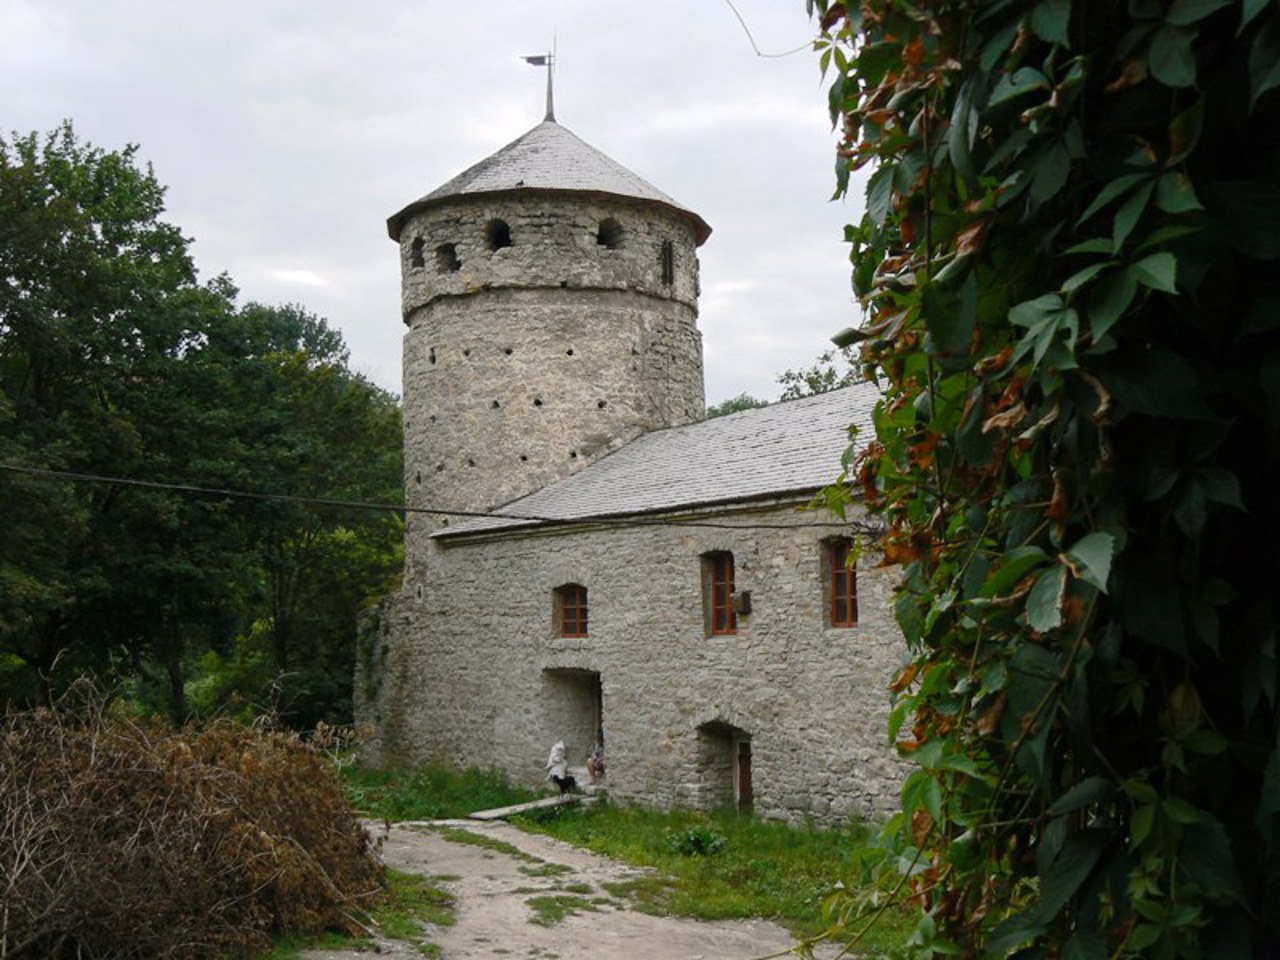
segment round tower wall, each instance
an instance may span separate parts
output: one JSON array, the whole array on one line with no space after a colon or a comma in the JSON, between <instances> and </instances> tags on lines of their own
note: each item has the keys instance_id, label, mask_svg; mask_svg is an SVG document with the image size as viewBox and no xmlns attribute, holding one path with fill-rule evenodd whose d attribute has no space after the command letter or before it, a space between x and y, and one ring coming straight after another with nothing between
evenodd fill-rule
<instances>
[{"instance_id":1,"label":"round tower wall","mask_svg":"<svg viewBox=\"0 0 1280 960\"><path fill-rule=\"evenodd\" d=\"M409 327L404 348L406 503L411 506L468 511L486 511L569 474L647 430L689 422L705 415L701 341L696 325L697 262L692 224L665 208L558 197L506 198L503 202L463 202L425 211L405 225L401 238L406 318ZM427 537L448 518L411 513L405 538L409 567L427 556ZM447 243L455 260L436 259L438 249ZM504 230L495 239L510 241L491 250L497 220Z\"/></svg>"},{"instance_id":2,"label":"round tower wall","mask_svg":"<svg viewBox=\"0 0 1280 960\"><path fill-rule=\"evenodd\" d=\"M402 315L407 324L417 309L441 297L467 295L486 289L544 287L622 289L683 303L696 311L699 284L694 225L687 217L656 204L555 192L488 195L483 198L459 198L419 213L401 228Z\"/></svg>"}]
</instances>

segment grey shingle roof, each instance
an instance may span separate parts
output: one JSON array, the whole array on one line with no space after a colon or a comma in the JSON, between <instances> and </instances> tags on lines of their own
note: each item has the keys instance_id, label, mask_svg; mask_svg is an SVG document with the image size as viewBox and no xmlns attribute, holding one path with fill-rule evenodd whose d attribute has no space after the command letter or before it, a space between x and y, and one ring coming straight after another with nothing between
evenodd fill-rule
<instances>
[{"instance_id":1,"label":"grey shingle roof","mask_svg":"<svg viewBox=\"0 0 1280 960\"><path fill-rule=\"evenodd\" d=\"M849 444L848 427L856 424L860 441L865 444L875 435L870 415L880 394L872 384L860 385L646 434L570 476L501 507L495 512L513 515L512 519L494 517L469 519L433 534L440 537L495 531L538 523L515 517L534 517L565 521L601 516L620 516L810 492L834 481L840 473L840 459Z\"/></svg>"},{"instance_id":2,"label":"grey shingle roof","mask_svg":"<svg viewBox=\"0 0 1280 960\"><path fill-rule=\"evenodd\" d=\"M661 204L686 216L693 221L699 245L710 235L710 228L700 217L553 120L545 120L528 132L403 209L388 219L388 233L397 241L404 222L416 212L456 197L516 190L571 191L612 195Z\"/></svg>"}]
</instances>

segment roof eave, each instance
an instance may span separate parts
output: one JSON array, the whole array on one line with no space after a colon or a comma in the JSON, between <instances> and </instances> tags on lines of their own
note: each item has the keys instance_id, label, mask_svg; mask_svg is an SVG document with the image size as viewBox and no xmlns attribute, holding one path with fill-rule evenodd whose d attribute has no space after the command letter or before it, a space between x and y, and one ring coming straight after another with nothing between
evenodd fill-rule
<instances>
[{"instance_id":1,"label":"roof eave","mask_svg":"<svg viewBox=\"0 0 1280 960\"><path fill-rule=\"evenodd\" d=\"M712 512L721 513L754 510L809 503L823 486L814 485L790 490L774 491L742 497L704 500L615 513L604 513L578 517L535 519L512 518L512 523L486 529L472 530L443 528L430 534L430 539L460 541L468 538L499 537L534 531L553 533L565 527L601 527L653 522L656 518L666 515L693 515ZM671 525L678 525L679 521L673 520Z\"/></svg>"},{"instance_id":2,"label":"roof eave","mask_svg":"<svg viewBox=\"0 0 1280 960\"><path fill-rule=\"evenodd\" d=\"M398 243L404 226L412 217L423 211L461 200L522 195L534 196L572 194L576 196L592 197L658 207L669 211L690 221L694 226L696 245L701 246L710 236L712 229L700 216L684 207L645 197L633 197L607 191L542 187L514 187L500 190L488 190L424 197L411 203L387 219L387 231L390 239Z\"/></svg>"}]
</instances>

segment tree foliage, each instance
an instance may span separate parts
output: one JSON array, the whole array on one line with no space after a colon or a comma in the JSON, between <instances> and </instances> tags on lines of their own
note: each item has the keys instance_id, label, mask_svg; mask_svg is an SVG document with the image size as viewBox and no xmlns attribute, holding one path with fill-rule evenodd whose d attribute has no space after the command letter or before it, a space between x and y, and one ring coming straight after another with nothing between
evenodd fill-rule
<instances>
[{"instance_id":1,"label":"tree foliage","mask_svg":"<svg viewBox=\"0 0 1280 960\"><path fill-rule=\"evenodd\" d=\"M788 369L777 377L777 381L783 388L779 400L791 400L819 394L852 385L861 379L860 372L852 347L843 347L836 350L829 350L822 353L811 366L796 370Z\"/></svg>"},{"instance_id":2,"label":"tree foliage","mask_svg":"<svg viewBox=\"0 0 1280 960\"><path fill-rule=\"evenodd\" d=\"M401 484L399 414L396 400L349 370L341 335L299 307L236 306L236 291L226 277L200 284L181 231L162 220L164 190L150 169L139 168L134 147L108 152L80 142L68 123L51 134L0 138L0 462L14 468L299 496L397 501ZM310 714L344 717L356 610L385 589L398 570L399 522L395 516L238 500L6 470L0 472L7 521L0 525L0 699L52 699L58 686L82 672L114 673L179 720L187 716L193 668L216 666L239 651L261 663L250 697L275 684L312 698L326 687ZM207 706L219 705L205 682Z\"/></svg>"},{"instance_id":3,"label":"tree foliage","mask_svg":"<svg viewBox=\"0 0 1280 960\"><path fill-rule=\"evenodd\" d=\"M891 735L916 764L873 862L887 891L922 907L913 956L1246 958L1274 953L1280 928L1280 765L1276 658L1280 448L1280 7L1265 0L866 0L858 5L809 0L823 28L818 47L841 140L838 191L868 167L865 216L847 230L865 323L847 336L887 395L877 414L877 441L849 474L848 496L860 495L887 520L886 558L904 565L895 611L915 658L895 681ZM836 905L849 924L873 906L850 900Z\"/></svg>"},{"instance_id":4,"label":"tree foliage","mask_svg":"<svg viewBox=\"0 0 1280 960\"><path fill-rule=\"evenodd\" d=\"M738 395L707 407L706 418L710 419L746 410L767 406L769 401L761 400L745 392Z\"/></svg>"}]
</instances>

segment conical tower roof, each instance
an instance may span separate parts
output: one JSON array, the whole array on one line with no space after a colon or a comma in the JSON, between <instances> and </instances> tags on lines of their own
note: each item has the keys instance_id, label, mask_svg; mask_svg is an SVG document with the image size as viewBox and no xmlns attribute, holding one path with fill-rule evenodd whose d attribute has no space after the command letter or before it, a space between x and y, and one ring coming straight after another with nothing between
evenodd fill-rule
<instances>
[{"instance_id":1,"label":"conical tower roof","mask_svg":"<svg viewBox=\"0 0 1280 960\"><path fill-rule=\"evenodd\" d=\"M712 230L703 219L553 120L545 120L528 132L390 217L387 222L390 238L398 241L403 224L416 213L458 197L519 191L551 191L614 196L658 204L682 214L693 222L698 244L703 243Z\"/></svg>"}]
</instances>

